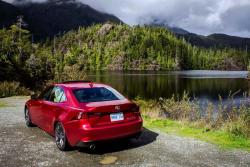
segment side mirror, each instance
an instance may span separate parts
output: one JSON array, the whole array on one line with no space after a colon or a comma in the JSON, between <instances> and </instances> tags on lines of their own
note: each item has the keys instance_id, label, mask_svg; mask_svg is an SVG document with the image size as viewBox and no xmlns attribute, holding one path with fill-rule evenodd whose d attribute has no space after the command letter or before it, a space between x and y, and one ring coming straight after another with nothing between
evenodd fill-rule
<instances>
[{"instance_id":1,"label":"side mirror","mask_svg":"<svg viewBox=\"0 0 250 167\"><path fill-rule=\"evenodd\" d=\"M32 94L31 97L31 99L36 100L34 99L38 99L38 94L34 93L36 94Z\"/></svg>"}]
</instances>

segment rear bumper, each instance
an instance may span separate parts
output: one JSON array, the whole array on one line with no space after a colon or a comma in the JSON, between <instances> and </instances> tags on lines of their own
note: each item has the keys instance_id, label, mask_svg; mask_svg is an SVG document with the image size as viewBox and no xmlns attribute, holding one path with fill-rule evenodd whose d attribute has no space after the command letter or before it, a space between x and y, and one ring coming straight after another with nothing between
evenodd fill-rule
<instances>
[{"instance_id":1,"label":"rear bumper","mask_svg":"<svg viewBox=\"0 0 250 167\"><path fill-rule=\"evenodd\" d=\"M142 130L142 119L137 119L139 120L124 123L105 126L99 127L91 127L87 125L82 125L76 122L66 125L65 128L66 134L70 145L75 146L85 147L94 142L102 141L106 140L110 140L118 138L122 138L129 137L134 135L138 135Z\"/></svg>"},{"instance_id":2,"label":"rear bumper","mask_svg":"<svg viewBox=\"0 0 250 167\"><path fill-rule=\"evenodd\" d=\"M85 148L89 148L92 144L96 144L100 143L98 144L105 142L112 141L116 139L129 138L138 138L141 134L142 132L140 131L136 133L131 135L125 136L120 137L122 138L115 138L103 140L93 141L89 141L87 142L81 141L76 144L77 147Z\"/></svg>"}]
</instances>

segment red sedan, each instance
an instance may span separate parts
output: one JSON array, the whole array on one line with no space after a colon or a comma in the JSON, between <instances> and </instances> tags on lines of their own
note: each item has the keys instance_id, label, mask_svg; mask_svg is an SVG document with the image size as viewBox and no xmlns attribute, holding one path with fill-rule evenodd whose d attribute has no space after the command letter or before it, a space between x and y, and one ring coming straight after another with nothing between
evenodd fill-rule
<instances>
[{"instance_id":1,"label":"red sedan","mask_svg":"<svg viewBox=\"0 0 250 167\"><path fill-rule=\"evenodd\" d=\"M135 103L131 102L110 86L103 84L84 81L73 81L71 82L67 82L55 84L48 87L38 96L33 96L25 105L25 118L27 126L31 126L36 125L55 137L57 147L61 150L66 150L71 146L79 146L81 147L86 146L91 149L95 149L95 143L98 141L120 138L138 137L142 129L142 125L143 121L139 112L139 108Z\"/></svg>"}]
</instances>

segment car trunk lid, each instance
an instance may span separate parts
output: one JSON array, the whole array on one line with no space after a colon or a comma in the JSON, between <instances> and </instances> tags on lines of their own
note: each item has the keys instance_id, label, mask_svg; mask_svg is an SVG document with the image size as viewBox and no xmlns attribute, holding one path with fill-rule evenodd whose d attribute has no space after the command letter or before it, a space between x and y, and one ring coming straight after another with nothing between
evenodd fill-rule
<instances>
[{"instance_id":1,"label":"car trunk lid","mask_svg":"<svg viewBox=\"0 0 250 167\"><path fill-rule=\"evenodd\" d=\"M92 127L109 125L122 123L134 120L138 118L137 114L135 111L136 105L127 100L116 100L112 101L92 102L84 104L83 105L84 110L87 112L88 117L88 121L89 123Z\"/></svg>"}]
</instances>

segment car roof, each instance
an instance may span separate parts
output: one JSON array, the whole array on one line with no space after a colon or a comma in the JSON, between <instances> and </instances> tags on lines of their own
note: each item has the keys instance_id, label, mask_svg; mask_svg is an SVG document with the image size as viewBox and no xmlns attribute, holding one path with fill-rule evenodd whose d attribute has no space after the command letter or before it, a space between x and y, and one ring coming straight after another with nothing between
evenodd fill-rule
<instances>
[{"instance_id":1,"label":"car roof","mask_svg":"<svg viewBox=\"0 0 250 167\"><path fill-rule=\"evenodd\" d=\"M89 81L70 81L66 82L58 83L54 84L56 86L62 86L68 88L74 89L75 88L90 88L105 87L109 87L108 85L100 83Z\"/></svg>"}]
</instances>

